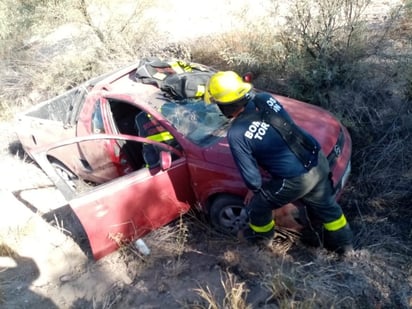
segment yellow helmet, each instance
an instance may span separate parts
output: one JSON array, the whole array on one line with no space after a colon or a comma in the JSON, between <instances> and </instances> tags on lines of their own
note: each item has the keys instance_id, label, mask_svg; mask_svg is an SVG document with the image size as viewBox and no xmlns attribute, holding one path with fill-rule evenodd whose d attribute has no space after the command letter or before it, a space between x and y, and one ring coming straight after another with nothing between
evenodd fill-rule
<instances>
[{"instance_id":1,"label":"yellow helmet","mask_svg":"<svg viewBox=\"0 0 412 309\"><path fill-rule=\"evenodd\" d=\"M243 98L252 89L252 85L243 81L241 77L236 73L232 71L220 71L211 76L206 88L206 92L204 98L205 102L209 103L214 102L221 104L230 104L235 102Z\"/></svg>"}]
</instances>

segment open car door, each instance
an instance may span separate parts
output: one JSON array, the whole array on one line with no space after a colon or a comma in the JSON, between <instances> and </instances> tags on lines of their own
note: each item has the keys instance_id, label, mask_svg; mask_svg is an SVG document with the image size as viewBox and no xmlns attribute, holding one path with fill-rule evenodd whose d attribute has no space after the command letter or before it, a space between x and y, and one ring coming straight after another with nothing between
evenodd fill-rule
<instances>
[{"instance_id":1,"label":"open car door","mask_svg":"<svg viewBox=\"0 0 412 309\"><path fill-rule=\"evenodd\" d=\"M170 222L189 210L190 206L195 200L187 167L186 160L181 152L169 146L136 136L98 134L86 137L79 137L50 146L34 154L36 161L61 191L81 223L87 235L94 258L98 259L118 249L119 245L140 237ZM154 169L142 168L103 184L95 186L90 186L82 193L75 192L59 175L49 161L47 153L59 147L65 147L74 143L86 142L95 139L131 140L142 143L152 143L165 148L166 152L161 152L162 165ZM172 162L170 152L174 153L174 158Z\"/></svg>"}]
</instances>

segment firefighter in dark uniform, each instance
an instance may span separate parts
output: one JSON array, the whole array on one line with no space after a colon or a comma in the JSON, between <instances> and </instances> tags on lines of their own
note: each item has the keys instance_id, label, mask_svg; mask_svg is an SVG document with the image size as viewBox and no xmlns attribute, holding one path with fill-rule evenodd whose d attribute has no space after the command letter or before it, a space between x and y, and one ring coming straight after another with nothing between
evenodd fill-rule
<instances>
[{"instance_id":1,"label":"firefighter in dark uniform","mask_svg":"<svg viewBox=\"0 0 412 309\"><path fill-rule=\"evenodd\" d=\"M272 210L299 199L306 205L308 212L322 222L324 231L325 247L340 254L345 254L352 251L352 233L340 206L334 198L328 162L322 151L314 151L303 154L304 159L299 158L276 129L263 119L261 110L256 107L262 102L268 105L287 121L293 122L280 103L268 93L253 93L251 84L244 82L240 76L231 71L215 73L208 83L205 96L205 102L216 103L225 116L233 120L227 136L231 151L237 166L249 190L245 198L245 202L249 216L249 227L239 233L239 238L247 240L252 243L257 243L273 238L275 231L275 221L272 215ZM298 128L305 138L314 144L314 148L320 149L318 142L310 135L302 129ZM271 180L263 182L259 167L271 174Z\"/></svg>"}]
</instances>

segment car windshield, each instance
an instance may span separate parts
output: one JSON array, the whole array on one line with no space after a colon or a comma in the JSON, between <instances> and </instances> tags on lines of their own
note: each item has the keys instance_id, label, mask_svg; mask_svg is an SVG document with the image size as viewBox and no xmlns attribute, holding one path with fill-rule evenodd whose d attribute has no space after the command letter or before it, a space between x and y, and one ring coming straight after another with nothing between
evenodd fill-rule
<instances>
[{"instance_id":1,"label":"car windshield","mask_svg":"<svg viewBox=\"0 0 412 309\"><path fill-rule=\"evenodd\" d=\"M167 102L161 106L161 112L165 118L169 120L178 131L184 135L191 141L196 144L202 146L210 145L220 138L226 136L229 121L221 112L216 104L207 104L203 101L199 100L182 100L184 101Z\"/></svg>"}]
</instances>

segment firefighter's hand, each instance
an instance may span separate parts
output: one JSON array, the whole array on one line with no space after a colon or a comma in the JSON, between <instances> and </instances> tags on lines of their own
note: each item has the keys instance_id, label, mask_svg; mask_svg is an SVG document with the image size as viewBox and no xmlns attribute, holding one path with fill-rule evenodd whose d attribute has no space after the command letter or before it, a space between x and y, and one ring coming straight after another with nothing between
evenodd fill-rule
<instances>
[{"instance_id":1,"label":"firefighter's hand","mask_svg":"<svg viewBox=\"0 0 412 309\"><path fill-rule=\"evenodd\" d=\"M244 199L244 204L247 205L249 204L254 195L254 192L252 190L248 190L248 191Z\"/></svg>"}]
</instances>

